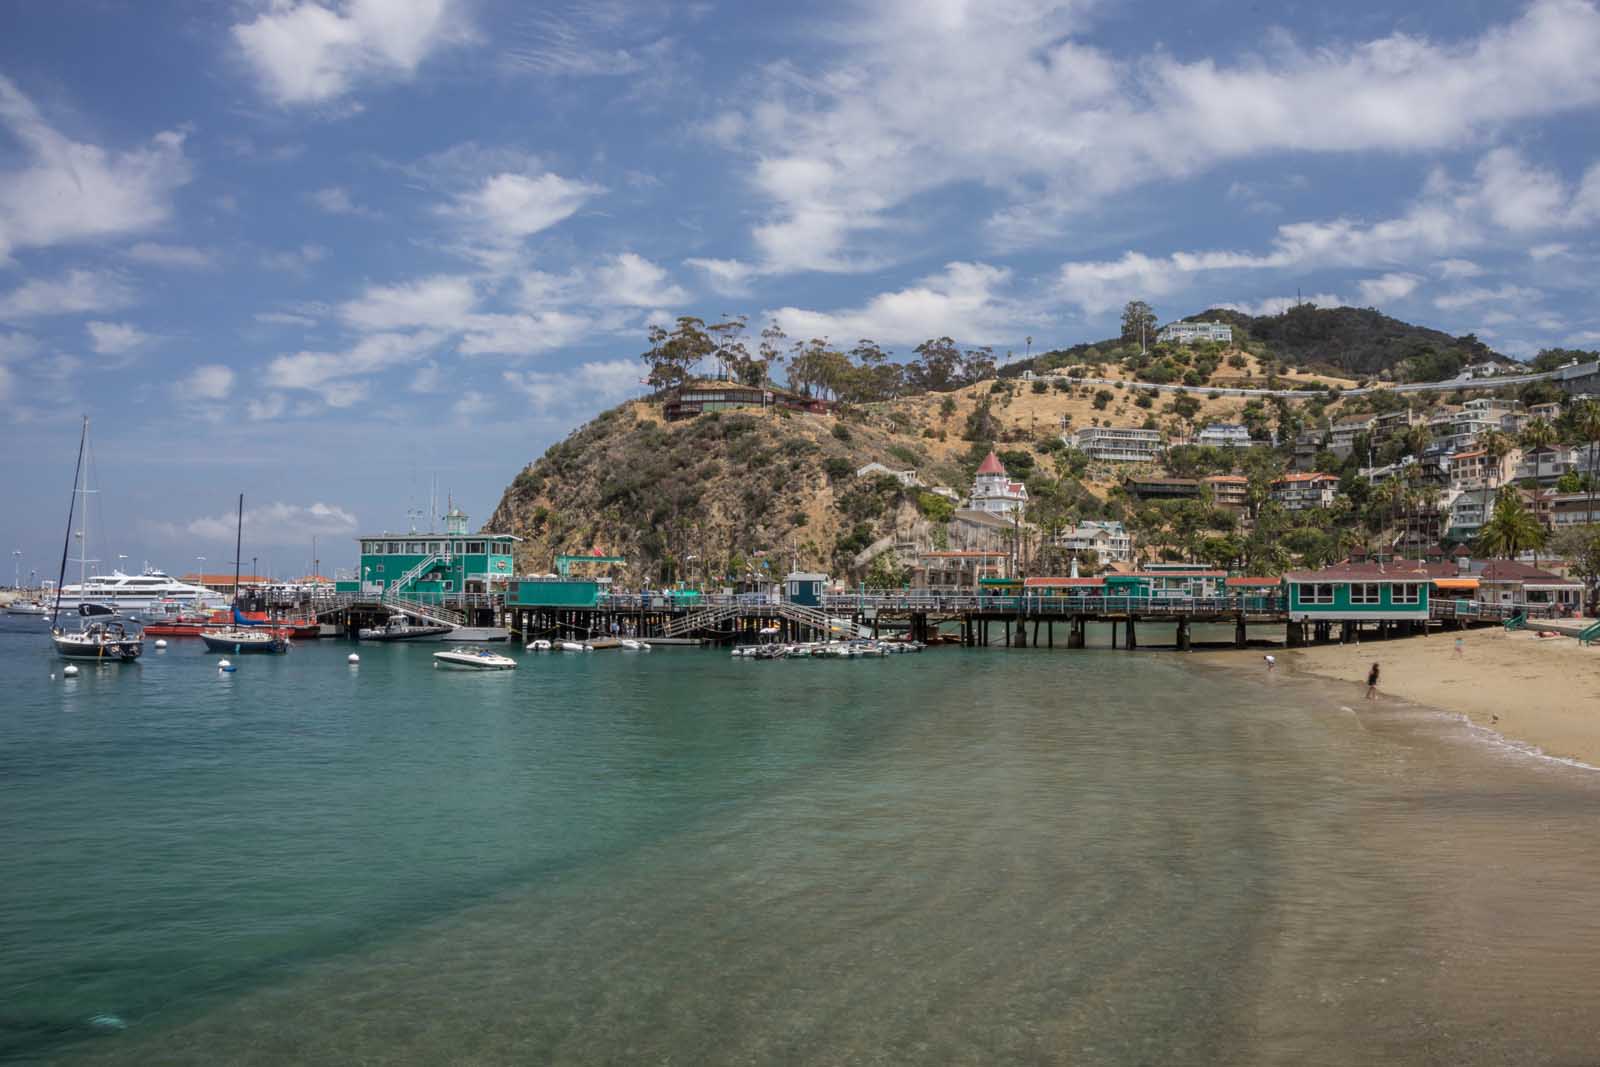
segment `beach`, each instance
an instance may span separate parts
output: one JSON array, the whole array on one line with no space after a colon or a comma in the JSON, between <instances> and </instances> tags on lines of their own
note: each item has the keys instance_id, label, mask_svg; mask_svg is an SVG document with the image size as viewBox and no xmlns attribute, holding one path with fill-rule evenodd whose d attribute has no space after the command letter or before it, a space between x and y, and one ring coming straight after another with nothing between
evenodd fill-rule
<instances>
[{"instance_id":1,"label":"beach","mask_svg":"<svg viewBox=\"0 0 1600 1067\"><path fill-rule=\"evenodd\" d=\"M1570 637L1540 639L1532 633L1487 628L1462 632L1463 656L1454 657L1455 631L1441 631L1428 636L1278 651L1279 668L1348 683L1352 703L1363 698L1365 676L1373 661L1381 664L1380 699L1396 698L1462 713L1477 725L1553 755L1600 766L1600 649L1586 648ZM1227 653L1229 662L1265 671L1260 653Z\"/></svg>"}]
</instances>

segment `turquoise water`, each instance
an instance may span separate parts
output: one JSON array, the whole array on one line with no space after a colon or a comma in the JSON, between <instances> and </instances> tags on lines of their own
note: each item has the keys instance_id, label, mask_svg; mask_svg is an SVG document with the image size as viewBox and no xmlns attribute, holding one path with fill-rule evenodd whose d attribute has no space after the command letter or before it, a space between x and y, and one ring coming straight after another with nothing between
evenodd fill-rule
<instances>
[{"instance_id":1,"label":"turquoise water","mask_svg":"<svg viewBox=\"0 0 1600 1067\"><path fill-rule=\"evenodd\" d=\"M0 723L0 1058L28 1062L1097 1062L1492 1062L1579 1059L1599 1049L1600 921L1591 916L1600 852L1590 840L1600 805L1595 773L1496 747L1446 715L1400 705L1354 711L1354 689L1218 670L1178 654L949 649L880 661L754 663L696 649L573 656L523 653L516 673L434 672L427 646L364 646L354 668L345 643L300 644L286 657L240 657L228 676L194 642L63 680L41 633L0 632L0 673L8 693Z\"/></svg>"}]
</instances>

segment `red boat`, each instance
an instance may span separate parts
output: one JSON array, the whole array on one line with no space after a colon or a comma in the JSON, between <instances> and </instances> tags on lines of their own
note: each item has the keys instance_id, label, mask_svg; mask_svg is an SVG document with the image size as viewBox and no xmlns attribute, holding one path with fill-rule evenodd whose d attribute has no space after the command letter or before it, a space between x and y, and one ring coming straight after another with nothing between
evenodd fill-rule
<instances>
[{"instance_id":1,"label":"red boat","mask_svg":"<svg viewBox=\"0 0 1600 1067\"><path fill-rule=\"evenodd\" d=\"M150 622L143 625L143 632L150 636L171 637L198 636L203 630L232 625L234 621L230 612L214 612L205 615L183 614L158 622ZM303 619L271 619L265 612L240 612L243 617L252 622L269 624L274 633L293 639L314 639L321 636L320 624L315 618Z\"/></svg>"}]
</instances>

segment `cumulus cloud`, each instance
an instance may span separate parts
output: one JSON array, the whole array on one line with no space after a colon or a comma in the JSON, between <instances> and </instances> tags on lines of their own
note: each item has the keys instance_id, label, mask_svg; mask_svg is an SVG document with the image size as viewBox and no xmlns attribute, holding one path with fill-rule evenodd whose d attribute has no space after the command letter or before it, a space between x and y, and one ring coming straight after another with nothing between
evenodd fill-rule
<instances>
[{"instance_id":1,"label":"cumulus cloud","mask_svg":"<svg viewBox=\"0 0 1600 1067\"><path fill-rule=\"evenodd\" d=\"M304 243L299 248L267 253L262 256L261 262L264 267L270 270L293 274L306 274L311 266L325 259L328 254L326 247L313 243Z\"/></svg>"},{"instance_id":2,"label":"cumulus cloud","mask_svg":"<svg viewBox=\"0 0 1600 1067\"><path fill-rule=\"evenodd\" d=\"M32 102L8 79L0 75L0 124L25 150L21 169L0 171L0 263L6 262L14 249L47 247L142 232L165 222L171 215L173 193L190 180L190 166L184 154L184 135L174 130L157 134L148 145L120 152L71 140L48 125Z\"/></svg>"},{"instance_id":3,"label":"cumulus cloud","mask_svg":"<svg viewBox=\"0 0 1600 1067\"><path fill-rule=\"evenodd\" d=\"M665 307L681 303L687 299L686 290L671 282L667 271L649 260L632 252L624 252L607 260L595 271L604 302L633 307Z\"/></svg>"},{"instance_id":4,"label":"cumulus cloud","mask_svg":"<svg viewBox=\"0 0 1600 1067\"><path fill-rule=\"evenodd\" d=\"M369 287L360 297L339 306L339 315L347 324L363 330L382 331L415 326L433 326L448 329L458 329L476 304L478 296L471 279L461 275L436 275L414 281L394 285Z\"/></svg>"},{"instance_id":5,"label":"cumulus cloud","mask_svg":"<svg viewBox=\"0 0 1600 1067\"><path fill-rule=\"evenodd\" d=\"M278 0L253 20L232 26L234 40L267 96L284 106L322 104L344 97L359 83L411 78L425 59L443 48L473 41L477 37L463 5L455 0L336 0L332 2Z\"/></svg>"},{"instance_id":6,"label":"cumulus cloud","mask_svg":"<svg viewBox=\"0 0 1600 1067\"><path fill-rule=\"evenodd\" d=\"M0 297L0 321L68 314L112 311L126 307L134 302L134 292L121 278L109 273L85 270L71 270L56 278L33 278Z\"/></svg>"},{"instance_id":7,"label":"cumulus cloud","mask_svg":"<svg viewBox=\"0 0 1600 1067\"><path fill-rule=\"evenodd\" d=\"M308 199L322 211L328 214L372 218L376 218L378 214L369 208L356 202L347 188L335 186L320 189L308 194Z\"/></svg>"},{"instance_id":8,"label":"cumulus cloud","mask_svg":"<svg viewBox=\"0 0 1600 1067\"><path fill-rule=\"evenodd\" d=\"M1279 315L1292 308L1304 304L1324 308L1343 307L1349 305L1342 297L1332 293L1319 293L1308 296L1282 296L1266 298L1253 302L1225 302L1215 305L1221 308L1235 310L1251 316L1262 317Z\"/></svg>"},{"instance_id":9,"label":"cumulus cloud","mask_svg":"<svg viewBox=\"0 0 1600 1067\"><path fill-rule=\"evenodd\" d=\"M1187 177L1224 163L1277 153L1430 152L1472 144L1487 132L1532 118L1575 112L1600 101L1600 10L1586 0L1533 0L1521 13L1463 41L1435 41L1397 31L1376 39L1307 49L1282 34L1269 35L1252 53L1232 62L1208 56L1187 61L1162 51L1121 60L1083 41L1087 3L1011 0L999 6L958 0L938 6L897 0L860 7L861 19L836 33L836 57L818 67L772 64L757 98L704 124L704 133L749 156L749 183L767 207L751 234L767 268L778 270L852 270L872 260L884 227L914 224L907 207L920 195L955 184L981 181L1003 200L992 221L998 236L1009 241L1047 239L1094 205L1138 185ZM1516 160L1491 158L1492 222L1506 229L1538 225L1553 203L1547 182L1492 165Z\"/></svg>"},{"instance_id":10,"label":"cumulus cloud","mask_svg":"<svg viewBox=\"0 0 1600 1067\"><path fill-rule=\"evenodd\" d=\"M746 296L749 284L759 273L754 266L737 259L691 258L684 261L686 265L703 273L714 291L725 296Z\"/></svg>"},{"instance_id":11,"label":"cumulus cloud","mask_svg":"<svg viewBox=\"0 0 1600 1067\"><path fill-rule=\"evenodd\" d=\"M636 393L640 387L641 370L636 360L590 361L560 373L505 371L502 376L507 385L522 393L530 402L536 413L545 414L557 409L570 409L580 403L586 408L604 407L618 402Z\"/></svg>"},{"instance_id":12,"label":"cumulus cloud","mask_svg":"<svg viewBox=\"0 0 1600 1067\"><path fill-rule=\"evenodd\" d=\"M301 546L312 537L336 538L354 533L357 527L356 515L343 508L320 502L304 505L279 502L245 507L243 519L253 546ZM218 515L198 517L182 523L152 523L150 528L175 540L233 546L239 516L237 512L230 511Z\"/></svg>"},{"instance_id":13,"label":"cumulus cloud","mask_svg":"<svg viewBox=\"0 0 1600 1067\"><path fill-rule=\"evenodd\" d=\"M376 333L365 336L343 351L302 351L274 358L268 363L264 377L266 385L273 388L320 391L329 402L347 401L352 395L348 386L338 386L339 382L393 367L415 363L437 347L444 337L436 331L419 331L414 333Z\"/></svg>"},{"instance_id":14,"label":"cumulus cloud","mask_svg":"<svg viewBox=\"0 0 1600 1067\"><path fill-rule=\"evenodd\" d=\"M477 182L437 209L441 215L457 221L466 235L460 250L492 268L506 269L515 264L517 250L526 239L571 217L590 199L605 191L600 186L548 172L538 174L501 172Z\"/></svg>"},{"instance_id":15,"label":"cumulus cloud","mask_svg":"<svg viewBox=\"0 0 1600 1067\"><path fill-rule=\"evenodd\" d=\"M131 324L94 321L85 324L92 349L99 354L119 354L138 348L151 340L151 336Z\"/></svg>"},{"instance_id":16,"label":"cumulus cloud","mask_svg":"<svg viewBox=\"0 0 1600 1067\"><path fill-rule=\"evenodd\" d=\"M1402 272L1390 272L1375 278L1364 279L1358 282L1358 288L1363 302L1368 305L1381 308L1386 305L1402 300L1412 294L1420 286L1422 279L1418 275Z\"/></svg>"},{"instance_id":17,"label":"cumulus cloud","mask_svg":"<svg viewBox=\"0 0 1600 1067\"><path fill-rule=\"evenodd\" d=\"M946 335L966 343L989 343L1015 336L1019 327L1037 318L1037 314L1002 292L1012 276L1007 269L981 263L951 262L942 272L926 277L908 288L876 295L860 308L826 312L787 307L764 312L793 337L871 338L882 343L919 342L929 337Z\"/></svg>"},{"instance_id":18,"label":"cumulus cloud","mask_svg":"<svg viewBox=\"0 0 1600 1067\"><path fill-rule=\"evenodd\" d=\"M129 259L149 265L172 268L200 269L210 266L214 261L213 254L200 248L184 245L172 245L150 242L140 242L129 248L125 254Z\"/></svg>"},{"instance_id":19,"label":"cumulus cloud","mask_svg":"<svg viewBox=\"0 0 1600 1067\"><path fill-rule=\"evenodd\" d=\"M230 367L218 364L198 366L178 387L179 396L193 397L209 401L218 401L226 399L233 387L235 380L235 373Z\"/></svg>"}]
</instances>

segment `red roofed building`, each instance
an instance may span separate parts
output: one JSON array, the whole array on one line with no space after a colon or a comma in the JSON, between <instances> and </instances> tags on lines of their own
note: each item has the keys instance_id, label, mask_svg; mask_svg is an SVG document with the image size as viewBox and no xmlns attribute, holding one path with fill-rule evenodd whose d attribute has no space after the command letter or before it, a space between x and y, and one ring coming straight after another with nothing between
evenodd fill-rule
<instances>
[{"instance_id":1,"label":"red roofed building","mask_svg":"<svg viewBox=\"0 0 1600 1067\"><path fill-rule=\"evenodd\" d=\"M990 451L977 470L969 503L971 509L991 514L1010 515L1021 512L1026 506L1028 499L1027 489L1022 482L1012 480L995 452Z\"/></svg>"},{"instance_id":2,"label":"red roofed building","mask_svg":"<svg viewBox=\"0 0 1600 1067\"><path fill-rule=\"evenodd\" d=\"M1332 475L1314 472L1288 474L1272 483L1269 490L1272 501L1291 511L1332 507L1336 496L1339 479Z\"/></svg>"}]
</instances>

